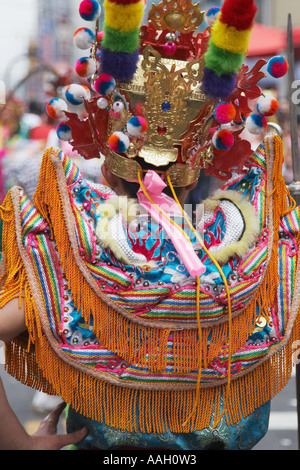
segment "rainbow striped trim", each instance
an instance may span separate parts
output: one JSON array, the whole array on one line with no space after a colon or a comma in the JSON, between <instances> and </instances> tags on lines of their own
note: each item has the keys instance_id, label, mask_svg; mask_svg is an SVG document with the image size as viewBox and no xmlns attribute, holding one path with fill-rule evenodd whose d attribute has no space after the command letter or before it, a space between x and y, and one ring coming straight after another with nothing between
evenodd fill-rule
<instances>
[{"instance_id":1,"label":"rainbow striped trim","mask_svg":"<svg viewBox=\"0 0 300 470\"><path fill-rule=\"evenodd\" d=\"M27 237L29 233L37 233L46 229L48 225L38 212L36 210L32 203L24 193L22 192L20 202L20 211L22 234L22 239L25 247L26 243Z\"/></svg>"},{"instance_id":2,"label":"rainbow striped trim","mask_svg":"<svg viewBox=\"0 0 300 470\"><path fill-rule=\"evenodd\" d=\"M109 361L113 361L117 356L116 354L106 349L101 345L85 347L84 346L74 347L62 345L61 348L63 352L71 358L85 365L90 366L96 366L94 365L105 367Z\"/></svg>"},{"instance_id":3,"label":"rainbow striped trim","mask_svg":"<svg viewBox=\"0 0 300 470\"><path fill-rule=\"evenodd\" d=\"M58 338L59 327L63 305L63 288L62 275L58 257L55 248L49 239L46 230L48 226L26 195L22 194L20 202L21 228L22 226L23 243L30 258L31 263L41 287L51 329L56 338Z\"/></svg>"},{"instance_id":4,"label":"rainbow striped trim","mask_svg":"<svg viewBox=\"0 0 300 470\"><path fill-rule=\"evenodd\" d=\"M66 178L66 182L68 186L75 185L73 184L77 183L80 178L82 178L82 173L80 169L75 165L69 157L62 152L60 152L59 156L58 156L61 161Z\"/></svg>"}]
</instances>

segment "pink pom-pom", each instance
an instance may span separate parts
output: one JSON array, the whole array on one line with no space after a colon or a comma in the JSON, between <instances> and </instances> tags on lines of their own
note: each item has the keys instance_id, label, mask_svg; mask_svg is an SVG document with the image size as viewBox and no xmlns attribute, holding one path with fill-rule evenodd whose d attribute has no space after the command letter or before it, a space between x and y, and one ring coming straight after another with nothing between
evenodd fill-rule
<instances>
[{"instance_id":1,"label":"pink pom-pom","mask_svg":"<svg viewBox=\"0 0 300 470\"><path fill-rule=\"evenodd\" d=\"M94 21L99 18L99 17L101 13L101 8L97 0L83 0L80 5L79 8L79 13L82 18L87 21Z\"/></svg>"},{"instance_id":2,"label":"pink pom-pom","mask_svg":"<svg viewBox=\"0 0 300 470\"><path fill-rule=\"evenodd\" d=\"M99 31L101 32L98 32L97 36L97 40L98 46L100 46L105 34L104 31Z\"/></svg>"},{"instance_id":3,"label":"pink pom-pom","mask_svg":"<svg viewBox=\"0 0 300 470\"><path fill-rule=\"evenodd\" d=\"M94 88L97 93L104 96L111 94L114 90L116 86L116 82L114 78L110 75L105 73L99 75L99 77L95 80L94 84Z\"/></svg>"},{"instance_id":4,"label":"pink pom-pom","mask_svg":"<svg viewBox=\"0 0 300 470\"><path fill-rule=\"evenodd\" d=\"M279 105L278 101L273 97L271 96L261 96L258 101L256 106L257 108L258 113L264 116L273 116L278 111Z\"/></svg>"},{"instance_id":5,"label":"pink pom-pom","mask_svg":"<svg viewBox=\"0 0 300 470\"><path fill-rule=\"evenodd\" d=\"M289 65L286 59L282 56L275 56L268 62L267 69L268 72L272 77L277 78L283 77L288 71L289 69Z\"/></svg>"},{"instance_id":6,"label":"pink pom-pom","mask_svg":"<svg viewBox=\"0 0 300 470\"><path fill-rule=\"evenodd\" d=\"M219 104L215 107L214 113L214 117L217 122L221 124L225 124L230 122L233 121L236 115L236 110L234 106L230 103L223 102Z\"/></svg>"},{"instance_id":7,"label":"pink pom-pom","mask_svg":"<svg viewBox=\"0 0 300 470\"><path fill-rule=\"evenodd\" d=\"M232 146L234 143L234 137L232 133L228 130L224 129L220 129L214 133L212 140L214 147L219 150L229 150Z\"/></svg>"}]
</instances>

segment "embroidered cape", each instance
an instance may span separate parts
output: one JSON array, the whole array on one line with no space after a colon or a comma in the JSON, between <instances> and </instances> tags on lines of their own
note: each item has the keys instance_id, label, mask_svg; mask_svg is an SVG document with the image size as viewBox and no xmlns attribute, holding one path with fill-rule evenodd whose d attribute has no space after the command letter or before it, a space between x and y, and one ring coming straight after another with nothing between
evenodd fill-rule
<instances>
[{"instance_id":1,"label":"embroidered cape","mask_svg":"<svg viewBox=\"0 0 300 470\"><path fill-rule=\"evenodd\" d=\"M179 220L206 268L205 274L201 277L199 298L195 279L191 277L161 226L148 218L135 201L119 198L108 187L90 184L71 160L61 152L50 149L44 155L38 186L32 203L21 188L14 187L8 194L1 209L3 224L2 286L0 307L13 298L24 299L28 337L17 338L7 346L7 371L22 382L51 394L56 394L85 416L120 430L162 433L166 429L176 433L187 433L207 428L213 415L215 426L224 415L228 424L237 423L276 395L289 380L292 370L293 344L300 339L299 318L299 270L298 266L299 212L287 189L282 176L282 142L277 136L266 140L253 155L242 174L233 178L204 204L204 227L196 224L196 230L202 233L205 251L184 219ZM200 303L200 320L196 313L196 302Z\"/></svg>"}]
</instances>

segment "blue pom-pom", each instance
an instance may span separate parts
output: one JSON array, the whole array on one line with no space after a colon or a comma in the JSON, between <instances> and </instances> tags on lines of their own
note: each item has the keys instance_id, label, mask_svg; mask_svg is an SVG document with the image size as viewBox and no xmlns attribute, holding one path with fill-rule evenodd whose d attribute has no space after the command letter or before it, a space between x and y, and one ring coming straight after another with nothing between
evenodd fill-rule
<instances>
[{"instance_id":1,"label":"blue pom-pom","mask_svg":"<svg viewBox=\"0 0 300 470\"><path fill-rule=\"evenodd\" d=\"M67 87L65 94L67 101L71 104L75 106L79 106L79 105L83 104L84 100L88 100L90 97L90 93L89 89L85 86L77 84L72 84Z\"/></svg>"},{"instance_id":2,"label":"blue pom-pom","mask_svg":"<svg viewBox=\"0 0 300 470\"><path fill-rule=\"evenodd\" d=\"M267 128L268 121L267 121L266 117L256 113L253 113L247 118L246 123L246 129L252 134L259 135L265 132Z\"/></svg>"},{"instance_id":3,"label":"blue pom-pom","mask_svg":"<svg viewBox=\"0 0 300 470\"><path fill-rule=\"evenodd\" d=\"M211 98L215 100L228 98L231 95L235 88L237 76L236 74L226 75L225 74L220 76L216 75L214 71L205 67L203 71L204 73L202 82L201 87L202 92Z\"/></svg>"},{"instance_id":4,"label":"blue pom-pom","mask_svg":"<svg viewBox=\"0 0 300 470\"><path fill-rule=\"evenodd\" d=\"M219 15L221 10L220 7L214 6L213 6L206 11L205 15L205 19L206 23L210 26L212 26L217 19Z\"/></svg>"},{"instance_id":5,"label":"blue pom-pom","mask_svg":"<svg viewBox=\"0 0 300 470\"><path fill-rule=\"evenodd\" d=\"M56 130L58 138L61 140L65 141L69 141L72 140L72 132L70 126L66 124L65 120L64 122L62 122L58 125Z\"/></svg>"},{"instance_id":6,"label":"blue pom-pom","mask_svg":"<svg viewBox=\"0 0 300 470\"><path fill-rule=\"evenodd\" d=\"M132 79L137 69L137 65L139 58L139 50L132 54L120 52L112 52L108 49L102 48L101 53L101 69L102 71L111 75L117 80L122 81L128 81Z\"/></svg>"}]
</instances>

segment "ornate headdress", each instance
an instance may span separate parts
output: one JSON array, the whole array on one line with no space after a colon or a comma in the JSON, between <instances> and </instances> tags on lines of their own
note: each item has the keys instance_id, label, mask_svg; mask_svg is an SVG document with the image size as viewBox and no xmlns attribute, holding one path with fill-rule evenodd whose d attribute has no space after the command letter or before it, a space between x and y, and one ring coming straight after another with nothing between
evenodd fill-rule
<instances>
[{"instance_id":1,"label":"ornate headdress","mask_svg":"<svg viewBox=\"0 0 300 470\"><path fill-rule=\"evenodd\" d=\"M151 8L147 25L140 26L144 15L144 0L105 0L104 32L99 31L100 6L96 0L83 0L79 11L82 18L87 21L96 21L96 31L81 27L74 35L74 42L81 49L90 49L90 55L77 60L75 68L79 76L87 78L87 87L73 84L66 88L65 101L60 99L52 100L47 107L52 117L68 117L58 125L58 136L71 142L74 148L86 159L98 157L103 153L107 165L113 173L129 181L137 181L141 167L135 157L139 157L159 170L163 166L174 187L184 187L198 180L201 169L222 179L228 179L234 171L242 171L243 165L252 153L251 144L240 135L245 127L254 134L262 134L267 128L267 117L275 113L279 107L276 99L264 96L257 82L266 75L260 70L267 62L260 59L252 70L243 65L257 8L253 0L225 0L222 8L212 7L205 13L200 11L199 3L193 4L192 0L163 0ZM208 26L203 33L197 31L205 18ZM275 69L285 70L286 64L281 65L279 57L275 64Z\"/></svg>"}]
</instances>

